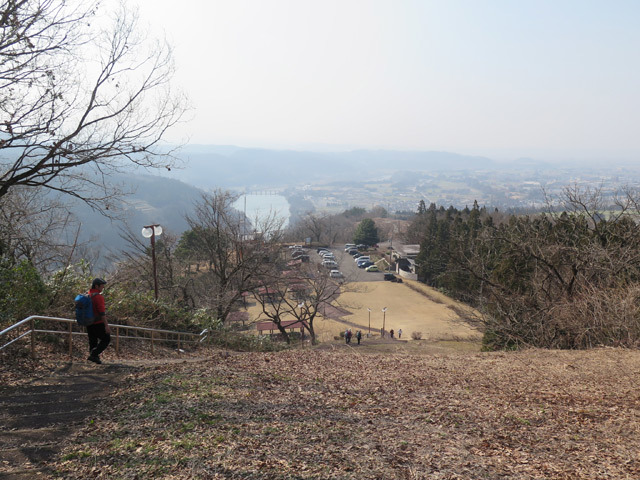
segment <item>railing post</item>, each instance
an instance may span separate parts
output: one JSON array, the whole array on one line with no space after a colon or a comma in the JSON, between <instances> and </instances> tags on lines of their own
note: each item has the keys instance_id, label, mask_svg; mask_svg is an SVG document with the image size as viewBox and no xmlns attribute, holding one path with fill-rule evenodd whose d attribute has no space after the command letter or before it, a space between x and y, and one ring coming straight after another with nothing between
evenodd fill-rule
<instances>
[{"instance_id":1,"label":"railing post","mask_svg":"<svg viewBox=\"0 0 640 480\"><path fill-rule=\"evenodd\" d=\"M31 331L30 339L31 341L31 355L32 359L36 360L35 349L35 322L33 319L30 321Z\"/></svg>"},{"instance_id":2,"label":"railing post","mask_svg":"<svg viewBox=\"0 0 640 480\"><path fill-rule=\"evenodd\" d=\"M154 332L152 329L151 334L151 353L154 354Z\"/></svg>"},{"instance_id":3,"label":"railing post","mask_svg":"<svg viewBox=\"0 0 640 480\"><path fill-rule=\"evenodd\" d=\"M181 335L182 334L178 333L178 353L180 353L181 343Z\"/></svg>"},{"instance_id":4,"label":"railing post","mask_svg":"<svg viewBox=\"0 0 640 480\"><path fill-rule=\"evenodd\" d=\"M116 343L115 347L116 351L116 355L119 356L119 327L116 327Z\"/></svg>"},{"instance_id":5,"label":"railing post","mask_svg":"<svg viewBox=\"0 0 640 480\"><path fill-rule=\"evenodd\" d=\"M69 323L68 331L69 333L69 357L72 362L73 355L72 350L73 352L73 337L72 330L73 324L71 323Z\"/></svg>"}]
</instances>

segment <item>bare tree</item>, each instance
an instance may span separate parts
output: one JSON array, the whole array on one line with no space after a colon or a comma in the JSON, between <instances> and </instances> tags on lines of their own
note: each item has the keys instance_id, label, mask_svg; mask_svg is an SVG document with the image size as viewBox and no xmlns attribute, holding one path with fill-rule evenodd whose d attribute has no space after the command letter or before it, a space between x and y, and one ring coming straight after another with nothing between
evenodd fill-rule
<instances>
[{"instance_id":1,"label":"bare tree","mask_svg":"<svg viewBox=\"0 0 640 480\"><path fill-rule=\"evenodd\" d=\"M313 345L317 344L317 339L314 324L316 317L334 304L344 287L344 282L329 277L327 272L319 271L309 264L304 264L299 269L286 275L276 266L269 272L265 272L259 279L261 287L253 292L255 300L262 308L263 315L274 323L289 344L290 340L287 328L302 328L309 333Z\"/></svg>"},{"instance_id":2,"label":"bare tree","mask_svg":"<svg viewBox=\"0 0 640 480\"><path fill-rule=\"evenodd\" d=\"M78 247L77 234L79 226L76 220L68 211L63 203L53 196L45 197L38 188L32 189L16 188L0 199L0 257L14 261L26 259L41 271L51 270L67 264L73 259L74 253Z\"/></svg>"},{"instance_id":3,"label":"bare tree","mask_svg":"<svg viewBox=\"0 0 640 480\"><path fill-rule=\"evenodd\" d=\"M97 15L104 7L93 2L72 4L62 0L7 0L0 14L0 199L19 186L47 188L79 198L98 210L109 209L102 201L120 193L108 183L108 174L134 165L149 168L170 168L170 159L158 144L163 134L182 117L185 99L171 91L170 82L173 72L170 47L161 42L154 42L139 31L136 15L121 5L110 27L102 29L104 18Z\"/></svg>"},{"instance_id":4,"label":"bare tree","mask_svg":"<svg viewBox=\"0 0 640 480\"><path fill-rule=\"evenodd\" d=\"M296 224L290 227L290 231L295 234L296 240L309 237L313 242L331 245L339 241L351 241L353 234L354 227L353 222L342 215L318 214L319 213L308 212L297 221Z\"/></svg>"},{"instance_id":5,"label":"bare tree","mask_svg":"<svg viewBox=\"0 0 640 480\"><path fill-rule=\"evenodd\" d=\"M277 257L283 220L272 214L260 219L249 220L233 206L239 197L229 192L219 190L211 194L203 194L202 201L195 206L195 214L186 217L190 230L184 233L178 248L182 257L189 262L198 264L198 274L194 276L193 289L200 305L213 309L217 319L223 324L236 303L241 299L244 292L251 291L257 284L257 280Z\"/></svg>"}]
</instances>

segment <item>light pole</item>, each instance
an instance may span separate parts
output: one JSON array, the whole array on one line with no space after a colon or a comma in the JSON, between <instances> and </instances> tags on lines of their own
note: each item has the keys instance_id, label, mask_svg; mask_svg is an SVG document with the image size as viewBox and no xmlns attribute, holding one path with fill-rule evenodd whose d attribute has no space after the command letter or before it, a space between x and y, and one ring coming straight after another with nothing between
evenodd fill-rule
<instances>
[{"instance_id":1,"label":"light pole","mask_svg":"<svg viewBox=\"0 0 640 480\"><path fill-rule=\"evenodd\" d=\"M144 226L142 230L142 236L145 238L150 238L151 240L152 261L154 284L154 288L155 300L158 301L158 293L157 270L155 252L155 237L161 235L163 230L161 226L157 224L152 225Z\"/></svg>"},{"instance_id":2,"label":"light pole","mask_svg":"<svg viewBox=\"0 0 640 480\"><path fill-rule=\"evenodd\" d=\"M385 336L385 331L386 313L387 307L385 307L382 309L383 315L383 320L382 335L383 339Z\"/></svg>"},{"instance_id":3,"label":"light pole","mask_svg":"<svg viewBox=\"0 0 640 480\"><path fill-rule=\"evenodd\" d=\"M371 334L371 316L371 309L369 308L367 308L368 312L369 322L369 327L368 338Z\"/></svg>"},{"instance_id":4,"label":"light pole","mask_svg":"<svg viewBox=\"0 0 640 480\"><path fill-rule=\"evenodd\" d=\"M298 306L300 309L300 316L299 320L301 329L301 340L305 339L304 338L304 331L303 314L303 310L305 306L305 302L304 301L300 303L299 302Z\"/></svg>"}]
</instances>

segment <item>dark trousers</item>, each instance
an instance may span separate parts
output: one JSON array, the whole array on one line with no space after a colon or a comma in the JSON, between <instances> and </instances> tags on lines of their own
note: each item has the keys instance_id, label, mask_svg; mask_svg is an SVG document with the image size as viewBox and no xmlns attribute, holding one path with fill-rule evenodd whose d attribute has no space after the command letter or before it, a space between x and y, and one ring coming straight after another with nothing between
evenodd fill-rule
<instances>
[{"instance_id":1,"label":"dark trousers","mask_svg":"<svg viewBox=\"0 0 640 480\"><path fill-rule=\"evenodd\" d=\"M87 330L89 341L90 355L98 356L106 349L110 342L110 335L106 331L104 323L100 323L87 326Z\"/></svg>"}]
</instances>

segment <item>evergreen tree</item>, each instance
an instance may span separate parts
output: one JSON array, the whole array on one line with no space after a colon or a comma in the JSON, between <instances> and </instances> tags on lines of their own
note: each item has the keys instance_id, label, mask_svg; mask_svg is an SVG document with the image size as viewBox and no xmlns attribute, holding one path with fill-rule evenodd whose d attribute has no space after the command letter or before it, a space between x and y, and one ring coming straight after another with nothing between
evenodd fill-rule
<instances>
[{"instance_id":1,"label":"evergreen tree","mask_svg":"<svg viewBox=\"0 0 640 480\"><path fill-rule=\"evenodd\" d=\"M373 245L379 243L379 237L378 230L373 220L369 218L364 218L359 224L354 235L354 243L358 244Z\"/></svg>"}]
</instances>

